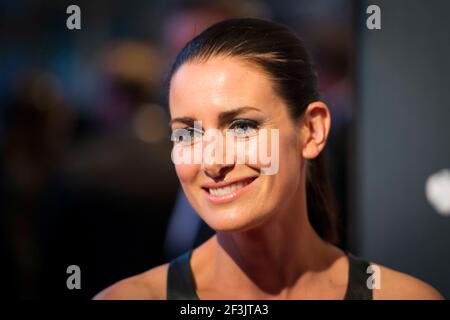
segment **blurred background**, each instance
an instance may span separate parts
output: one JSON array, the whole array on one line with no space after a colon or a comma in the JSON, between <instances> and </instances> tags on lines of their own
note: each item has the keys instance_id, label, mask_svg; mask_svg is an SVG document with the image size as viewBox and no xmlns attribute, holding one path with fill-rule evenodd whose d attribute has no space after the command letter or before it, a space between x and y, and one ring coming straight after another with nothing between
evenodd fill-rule
<instances>
[{"instance_id":1,"label":"blurred background","mask_svg":"<svg viewBox=\"0 0 450 320\"><path fill-rule=\"evenodd\" d=\"M340 234L339 246L365 258L423 279L433 285L448 298L450 294L450 251L446 248L450 241L450 125L449 89L450 77L449 19L444 14L450 10L449 1L435 0L432 5L419 0L377 1L331 0L237 0L105 1L59 1L3 0L0 4L0 265L4 298L39 299L89 299L108 285L166 262L209 238L213 233L197 216L182 193L170 158L169 117L165 97L164 77L177 53L187 41L213 23L232 17L257 17L277 21L288 26L307 41L318 67L322 94L332 113L332 129L326 150L329 170L335 190ZM66 8L74 3L81 8L81 30L68 30ZM368 30L366 8L375 3L381 8L381 30ZM81 290L67 290L67 267L73 264L81 267Z\"/></svg>"}]
</instances>

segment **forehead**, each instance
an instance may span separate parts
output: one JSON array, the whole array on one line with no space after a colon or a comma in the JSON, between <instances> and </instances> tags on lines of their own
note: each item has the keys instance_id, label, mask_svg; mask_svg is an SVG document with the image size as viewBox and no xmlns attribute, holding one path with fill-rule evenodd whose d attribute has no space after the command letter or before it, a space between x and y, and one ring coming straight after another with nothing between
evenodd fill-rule
<instances>
[{"instance_id":1,"label":"forehead","mask_svg":"<svg viewBox=\"0 0 450 320\"><path fill-rule=\"evenodd\" d=\"M221 57L214 57L205 62L192 62L182 65L174 75L172 79L169 96L170 110L172 117L181 116L191 116L195 117L206 112L211 114L215 111L223 111L227 109L232 109L241 106L251 106L261 108L266 108L272 105L277 98L272 87L272 83L267 75L260 69L254 65L239 58Z\"/></svg>"}]
</instances>

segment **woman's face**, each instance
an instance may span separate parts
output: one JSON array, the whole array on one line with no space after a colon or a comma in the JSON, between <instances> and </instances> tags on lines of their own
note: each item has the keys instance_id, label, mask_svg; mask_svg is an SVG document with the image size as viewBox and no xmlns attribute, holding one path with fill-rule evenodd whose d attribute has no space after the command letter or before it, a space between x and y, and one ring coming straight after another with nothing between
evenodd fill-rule
<instances>
[{"instance_id":1,"label":"woman's face","mask_svg":"<svg viewBox=\"0 0 450 320\"><path fill-rule=\"evenodd\" d=\"M253 227L274 216L275 212L292 199L300 186L301 176L301 144L295 122L290 117L285 103L275 92L267 75L255 66L238 58L232 57L214 57L204 62L189 62L181 66L172 78L169 96L171 119L171 129L174 134L192 132L189 128L194 127L193 121L201 121L201 130L219 129L222 133L232 133L225 140L225 145L232 140L239 143L245 142L246 161L237 161L237 157L233 156L231 161L201 161L197 163L175 164L177 174L186 195L191 204L205 222L216 231L243 231ZM263 169L269 166L265 161L249 161L250 155L256 155L262 146L251 142L262 141L260 133L267 129L268 147L272 162L278 161L278 171L274 174L265 174ZM187 151L202 143L200 150L211 149L211 144L218 146L214 139L206 141L199 134L198 138L174 143L174 150ZM278 129L278 137L270 134L270 129ZM233 149L223 148L225 157ZM278 143L278 151L274 146Z\"/></svg>"}]
</instances>

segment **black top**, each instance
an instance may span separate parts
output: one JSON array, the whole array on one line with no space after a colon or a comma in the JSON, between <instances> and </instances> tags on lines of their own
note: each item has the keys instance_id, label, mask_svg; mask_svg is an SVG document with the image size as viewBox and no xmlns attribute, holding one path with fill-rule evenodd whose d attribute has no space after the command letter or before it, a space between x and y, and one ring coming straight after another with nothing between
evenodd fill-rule
<instances>
[{"instance_id":1,"label":"black top","mask_svg":"<svg viewBox=\"0 0 450 320\"><path fill-rule=\"evenodd\" d=\"M196 292L195 283L190 265L191 249L182 255L171 261L170 260L167 278L167 300L200 300ZM349 260L349 272L347 288L344 300L372 300L372 290L367 287L367 280L370 274L366 273L370 263L348 252L346 253Z\"/></svg>"}]
</instances>

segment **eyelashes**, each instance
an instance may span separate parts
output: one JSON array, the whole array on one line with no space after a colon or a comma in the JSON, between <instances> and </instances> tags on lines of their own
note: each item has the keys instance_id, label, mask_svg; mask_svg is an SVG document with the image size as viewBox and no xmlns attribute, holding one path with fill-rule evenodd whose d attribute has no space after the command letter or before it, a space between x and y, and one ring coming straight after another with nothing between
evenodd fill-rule
<instances>
[{"instance_id":1,"label":"eyelashes","mask_svg":"<svg viewBox=\"0 0 450 320\"><path fill-rule=\"evenodd\" d=\"M250 119L234 119L230 124L228 128L226 129L228 133L239 139L247 139L257 134L258 130L261 126L261 124L259 121ZM205 131L190 126L186 126L186 127L175 129L172 131L170 139L176 144L190 145L194 143L200 139L203 135Z\"/></svg>"},{"instance_id":2,"label":"eyelashes","mask_svg":"<svg viewBox=\"0 0 450 320\"><path fill-rule=\"evenodd\" d=\"M258 129L260 128L260 123L254 120L248 119L237 119L232 121L228 130L228 131L233 133L236 137L241 138L247 138L252 136L256 134Z\"/></svg>"},{"instance_id":3,"label":"eyelashes","mask_svg":"<svg viewBox=\"0 0 450 320\"><path fill-rule=\"evenodd\" d=\"M192 144L200 138L202 137L203 133L203 131L193 127L183 127L185 128L181 128L173 130L170 138L175 144L179 144L188 145Z\"/></svg>"}]
</instances>

